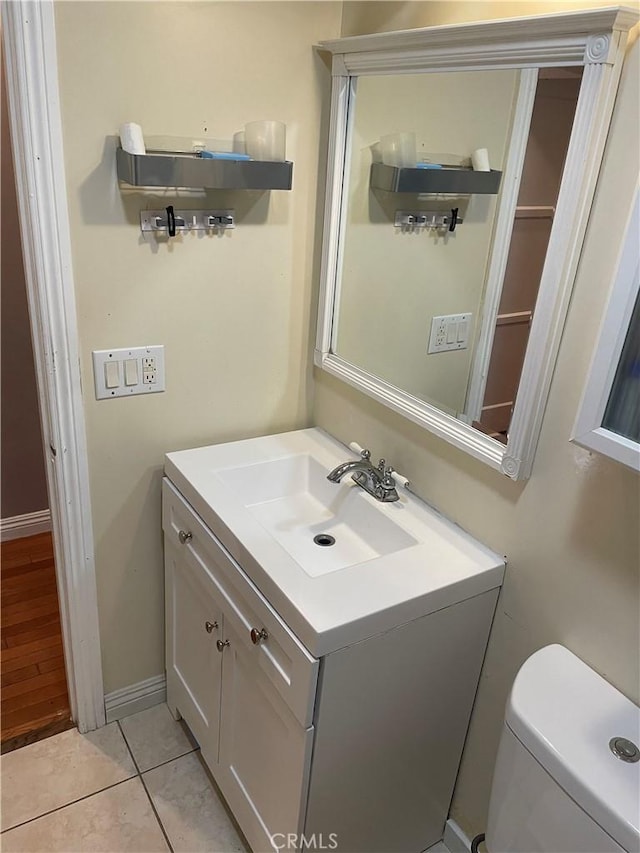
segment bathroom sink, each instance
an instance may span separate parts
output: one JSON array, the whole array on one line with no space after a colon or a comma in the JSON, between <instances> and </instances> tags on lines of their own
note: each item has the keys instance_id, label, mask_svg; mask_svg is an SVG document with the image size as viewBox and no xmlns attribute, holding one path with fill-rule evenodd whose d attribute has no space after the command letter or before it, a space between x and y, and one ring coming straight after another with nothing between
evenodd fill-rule
<instances>
[{"instance_id":1,"label":"bathroom sink","mask_svg":"<svg viewBox=\"0 0 640 853\"><path fill-rule=\"evenodd\" d=\"M318 657L500 586L504 571L504 561L411 493L400 487L397 502L379 502L346 476L338 483L327 480L327 474L340 464L356 458L354 453L320 429L315 428L168 453L165 459L165 475L310 652Z\"/></svg>"},{"instance_id":2,"label":"bathroom sink","mask_svg":"<svg viewBox=\"0 0 640 853\"><path fill-rule=\"evenodd\" d=\"M403 529L348 477L340 485L327 480L327 469L309 454L297 454L274 460L216 471L217 475L240 499L243 505L298 563L308 576L315 577L402 550L417 544L417 540Z\"/></svg>"}]
</instances>

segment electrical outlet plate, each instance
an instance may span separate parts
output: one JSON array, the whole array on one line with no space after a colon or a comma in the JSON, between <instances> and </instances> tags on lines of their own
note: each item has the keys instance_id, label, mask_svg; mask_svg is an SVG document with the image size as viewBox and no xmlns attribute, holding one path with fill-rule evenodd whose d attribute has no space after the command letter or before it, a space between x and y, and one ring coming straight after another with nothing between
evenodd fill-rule
<instances>
[{"instance_id":1,"label":"electrical outlet plate","mask_svg":"<svg viewBox=\"0 0 640 853\"><path fill-rule=\"evenodd\" d=\"M92 351L96 399L102 399L161 392L165 390L164 345L148 346ZM137 382L125 385L125 361L135 360Z\"/></svg>"},{"instance_id":2,"label":"electrical outlet plate","mask_svg":"<svg viewBox=\"0 0 640 853\"><path fill-rule=\"evenodd\" d=\"M431 329L427 353L431 354L448 351L466 349L468 344L472 313L457 314L436 316L432 318Z\"/></svg>"}]
</instances>

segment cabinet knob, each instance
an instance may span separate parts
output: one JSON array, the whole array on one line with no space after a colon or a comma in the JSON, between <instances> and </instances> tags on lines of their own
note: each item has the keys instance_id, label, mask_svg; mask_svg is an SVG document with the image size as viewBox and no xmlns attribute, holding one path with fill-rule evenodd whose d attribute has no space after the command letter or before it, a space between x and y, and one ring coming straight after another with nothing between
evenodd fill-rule
<instances>
[{"instance_id":1,"label":"cabinet knob","mask_svg":"<svg viewBox=\"0 0 640 853\"><path fill-rule=\"evenodd\" d=\"M179 530L178 536L180 543L184 545L192 539L192 533L183 530Z\"/></svg>"},{"instance_id":2,"label":"cabinet knob","mask_svg":"<svg viewBox=\"0 0 640 853\"><path fill-rule=\"evenodd\" d=\"M211 633L215 629L217 630L219 626L217 621L211 622L206 620L205 624L205 628L207 632L207 633Z\"/></svg>"},{"instance_id":3,"label":"cabinet knob","mask_svg":"<svg viewBox=\"0 0 640 853\"><path fill-rule=\"evenodd\" d=\"M230 646L230 640L225 640L223 641L219 639L216 641L216 645L217 649L221 654L223 652L224 648Z\"/></svg>"},{"instance_id":4,"label":"cabinet knob","mask_svg":"<svg viewBox=\"0 0 640 853\"><path fill-rule=\"evenodd\" d=\"M252 628L250 632L251 640L254 645L258 645L262 641L268 639L268 633L265 628L260 629Z\"/></svg>"}]
</instances>

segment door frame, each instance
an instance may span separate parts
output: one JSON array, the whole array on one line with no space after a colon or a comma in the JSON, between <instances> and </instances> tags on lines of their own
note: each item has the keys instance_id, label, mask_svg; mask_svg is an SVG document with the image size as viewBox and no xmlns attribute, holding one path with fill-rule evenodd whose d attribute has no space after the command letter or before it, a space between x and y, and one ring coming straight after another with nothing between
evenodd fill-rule
<instances>
[{"instance_id":1,"label":"door frame","mask_svg":"<svg viewBox=\"0 0 640 853\"><path fill-rule=\"evenodd\" d=\"M523 68L520 73L514 108L508 151L508 158L503 171L500 200L497 206L494 236L490 249L483 303L478 313L480 331L477 338L477 345L472 364L462 420L469 424L480 420L494 341L496 323L509 254L524 161L528 142L538 80L538 68Z\"/></svg>"},{"instance_id":2,"label":"door frame","mask_svg":"<svg viewBox=\"0 0 640 853\"><path fill-rule=\"evenodd\" d=\"M87 450L79 355L79 344L64 163L62 124L59 94L54 7L52 0L14 0L2 3L3 35L10 123L27 291L52 524L65 661L72 717L82 733L105 725L105 714Z\"/></svg>"}]
</instances>

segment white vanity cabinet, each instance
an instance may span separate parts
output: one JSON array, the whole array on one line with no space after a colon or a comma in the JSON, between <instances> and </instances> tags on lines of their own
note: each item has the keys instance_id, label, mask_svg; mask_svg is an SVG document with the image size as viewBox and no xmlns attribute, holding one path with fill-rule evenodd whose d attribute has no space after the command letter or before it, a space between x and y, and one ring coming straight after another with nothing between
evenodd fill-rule
<instances>
[{"instance_id":1,"label":"white vanity cabinet","mask_svg":"<svg viewBox=\"0 0 640 853\"><path fill-rule=\"evenodd\" d=\"M496 583L424 615L314 658L241 567L242 550L230 532L216 536L167 477L163 484L163 521L165 544L167 636L166 647L167 701L176 718L183 717L202 748L202 755L254 852L305 849L310 843L343 853L418 853L442 837L498 593Z\"/></svg>"}]
</instances>

